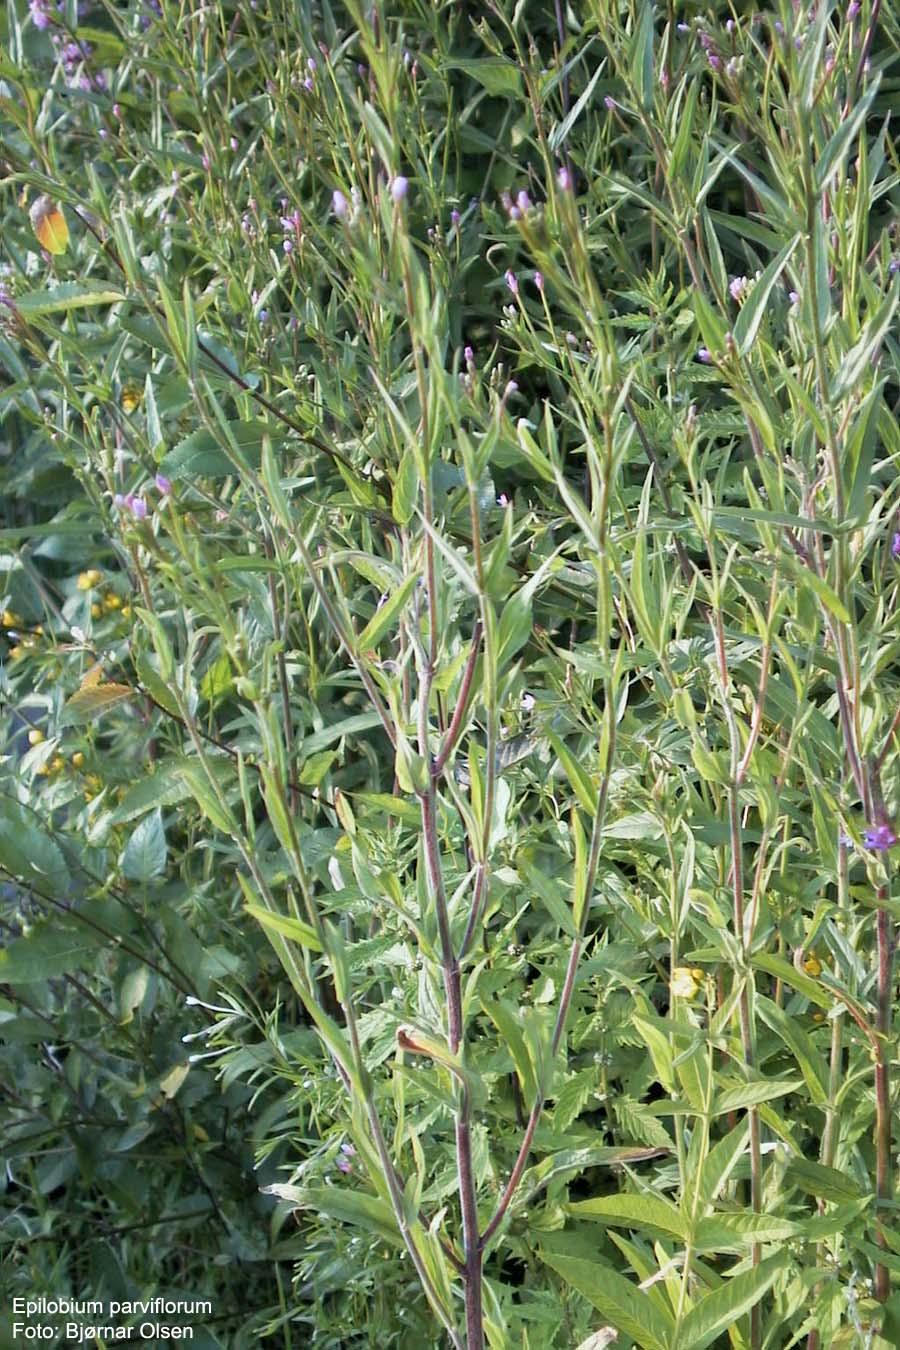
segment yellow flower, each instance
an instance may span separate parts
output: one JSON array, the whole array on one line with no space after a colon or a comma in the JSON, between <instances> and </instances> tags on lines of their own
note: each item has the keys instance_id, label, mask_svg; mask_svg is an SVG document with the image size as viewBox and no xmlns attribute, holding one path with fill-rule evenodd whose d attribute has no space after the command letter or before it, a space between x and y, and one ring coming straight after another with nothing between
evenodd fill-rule
<instances>
[{"instance_id":1,"label":"yellow flower","mask_svg":"<svg viewBox=\"0 0 900 1350\"><path fill-rule=\"evenodd\" d=\"M814 954L810 954L803 962L803 968L805 972L813 978L818 978L822 972L822 964Z\"/></svg>"},{"instance_id":2,"label":"yellow flower","mask_svg":"<svg viewBox=\"0 0 900 1350\"><path fill-rule=\"evenodd\" d=\"M127 618L131 617L132 611L130 604L124 604L121 609L120 613L122 618Z\"/></svg>"},{"instance_id":3,"label":"yellow flower","mask_svg":"<svg viewBox=\"0 0 900 1350\"><path fill-rule=\"evenodd\" d=\"M102 574L99 570L91 568L85 571L80 574L77 580L77 588L81 591L86 591L97 585L102 580Z\"/></svg>"},{"instance_id":4,"label":"yellow flower","mask_svg":"<svg viewBox=\"0 0 900 1350\"><path fill-rule=\"evenodd\" d=\"M19 644L10 649L9 655L12 660L20 659L23 654L23 648Z\"/></svg>"},{"instance_id":5,"label":"yellow flower","mask_svg":"<svg viewBox=\"0 0 900 1350\"><path fill-rule=\"evenodd\" d=\"M62 771L65 767L65 759L60 755L56 755L50 762L49 768L51 772L56 773Z\"/></svg>"},{"instance_id":6,"label":"yellow flower","mask_svg":"<svg viewBox=\"0 0 900 1350\"><path fill-rule=\"evenodd\" d=\"M103 598L103 606L106 611L112 611L121 609L123 603L121 598L113 592L109 592Z\"/></svg>"},{"instance_id":7,"label":"yellow flower","mask_svg":"<svg viewBox=\"0 0 900 1350\"><path fill-rule=\"evenodd\" d=\"M0 624L6 628L14 628L21 625L23 621L21 617L13 611L5 609L0 616Z\"/></svg>"},{"instance_id":8,"label":"yellow flower","mask_svg":"<svg viewBox=\"0 0 900 1350\"><path fill-rule=\"evenodd\" d=\"M44 732L37 728L33 728L28 733L28 740L30 745L34 746L40 744L45 740L45 736Z\"/></svg>"},{"instance_id":9,"label":"yellow flower","mask_svg":"<svg viewBox=\"0 0 900 1350\"><path fill-rule=\"evenodd\" d=\"M82 751L76 751L71 758L71 762L74 768L79 769L84 765L86 759Z\"/></svg>"},{"instance_id":10,"label":"yellow flower","mask_svg":"<svg viewBox=\"0 0 900 1350\"><path fill-rule=\"evenodd\" d=\"M670 985L670 992L673 997L678 997L690 1000L696 996L702 986L704 975L702 969L679 967L673 970Z\"/></svg>"},{"instance_id":11,"label":"yellow flower","mask_svg":"<svg viewBox=\"0 0 900 1350\"><path fill-rule=\"evenodd\" d=\"M90 609L91 617L98 620L102 615L103 611L102 607L99 603L95 602L91 604Z\"/></svg>"},{"instance_id":12,"label":"yellow flower","mask_svg":"<svg viewBox=\"0 0 900 1350\"><path fill-rule=\"evenodd\" d=\"M140 390L133 386L126 386L123 390L121 396L121 405L124 412L129 415L139 406L142 400L142 395Z\"/></svg>"}]
</instances>

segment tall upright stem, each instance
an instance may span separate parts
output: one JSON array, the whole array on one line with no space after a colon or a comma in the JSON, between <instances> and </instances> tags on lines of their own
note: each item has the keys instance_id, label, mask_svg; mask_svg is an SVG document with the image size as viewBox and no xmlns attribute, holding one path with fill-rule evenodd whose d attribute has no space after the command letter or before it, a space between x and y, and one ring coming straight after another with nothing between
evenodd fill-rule
<instances>
[{"instance_id":1,"label":"tall upright stem","mask_svg":"<svg viewBox=\"0 0 900 1350\"><path fill-rule=\"evenodd\" d=\"M887 1249L887 1242L882 1226L887 1217L885 1212L892 1199L891 1154L890 1059L889 1043L891 1030L892 981L895 941L890 913L884 908L878 908L876 920L877 948L877 1015L878 1053L875 1069L876 1122L875 1127L876 1167L876 1198L879 1214L877 1241L881 1247ZM875 1269L875 1296L881 1303L888 1300L891 1290L890 1268L880 1262ZM879 901L886 901L888 888L885 884L877 890Z\"/></svg>"}]
</instances>

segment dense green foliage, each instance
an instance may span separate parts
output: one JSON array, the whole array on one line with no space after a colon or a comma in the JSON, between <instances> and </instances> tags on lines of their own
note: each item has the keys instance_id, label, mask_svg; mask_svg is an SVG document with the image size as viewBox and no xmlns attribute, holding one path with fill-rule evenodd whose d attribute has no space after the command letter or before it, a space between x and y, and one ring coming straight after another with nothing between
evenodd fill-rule
<instances>
[{"instance_id":1,"label":"dense green foliage","mask_svg":"<svg viewBox=\"0 0 900 1350\"><path fill-rule=\"evenodd\" d=\"M574 1348L595 1332L647 1350L900 1345L893 1003L898 736L898 162L886 119L897 98L898 18L875 0L743 13L726 5L362 3L73 4L9 5L0 27L0 368L0 679L0 1057L5 1295L208 1297L215 1310L192 1344Z\"/></svg>"}]
</instances>

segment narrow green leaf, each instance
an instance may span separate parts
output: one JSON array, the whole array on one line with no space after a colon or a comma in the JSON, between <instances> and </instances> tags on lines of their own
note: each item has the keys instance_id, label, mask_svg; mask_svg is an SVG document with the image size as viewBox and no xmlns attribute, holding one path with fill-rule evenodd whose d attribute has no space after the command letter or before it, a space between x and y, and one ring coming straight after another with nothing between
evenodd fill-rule
<instances>
[{"instance_id":1,"label":"narrow green leaf","mask_svg":"<svg viewBox=\"0 0 900 1350\"><path fill-rule=\"evenodd\" d=\"M312 926L294 917L274 913L260 905L245 903L245 910L263 926L315 952L322 952L322 945Z\"/></svg>"},{"instance_id":2,"label":"narrow green leaf","mask_svg":"<svg viewBox=\"0 0 900 1350\"><path fill-rule=\"evenodd\" d=\"M406 577L399 587L377 608L372 618L360 634L357 643L358 651L365 652L377 648L382 638L392 629L406 605L419 579L415 572Z\"/></svg>"},{"instance_id":3,"label":"narrow green leaf","mask_svg":"<svg viewBox=\"0 0 900 1350\"><path fill-rule=\"evenodd\" d=\"M745 1211L737 1213L719 1213L703 1219L697 1224L693 1237L695 1248L700 1251L725 1251L757 1244L787 1241L798 1236L802 1231L799 1225L782 1217Z\"/></svg>"},{"instance_id":4,"label":"narrow green leaf","mask_svg":"<svg viewBox=\"0 0 900 1350\"><path fill-rule=\"evenodd\" d=\"M812 1040L799 1025L796 1019L790 1017L772 1001L758 994L756 1003L758 1014L768 1026L778 1034L792 1052L809 1090L813 1103L823 1108L828 1102L828 1072L824 1059Z\"/></svg>"},{"instance_id":5,"label":"narrow green leaf","mask_svg":"<svg viewBox=\"0 0 900 1350\"><path fill-rule=\"evenodd\" d=\"M395 521L401 525L407 525L414 513L420 482L416 456L411 447L407 447L402 454L393 487L392 500L392 511Z\"/></svg>"},{"instance_id":6,"label":"narrow green leaf","mask_svg":"<svg viewBox=\"0 0 900 1350\"><path fill-rule=\"evenodd\" d=\"M831 1009L834 1005L834 997L827 988L804 972L799 970L791 963L773 953L760 952L751 957L751 962L754 968L764 971L800 993L811 1002L824 1009Z\"/></svg>"},{"instance_id":7,"label":"narrow green leaf","mask_svg":"<svg viewBox=\"0 0 900 1350\"><path fill-rule=\"evenodd\" d=\"M796 246L799 236L794 236L765 269L761 276L753 285L748 298L742 306L734 325L733 336L739 355L745 356L752 346L767 308L773 288Z\"/></svg>"},{"instance_id":8,"label":"narrow green leaf","mask_svg":"<svg viewBox=\"0 0 900 1350\"><path fill-rule=\"evenodd\" d=\"M365 713L357 714L338 722L331 724L304 738L303 747L305 754L310 755L332 744L343 737L380 726L380 718L377 712L371 711Z\"/></svg>"},{"instance_id":9,"label":"narrow green leaf","mask_svg":"<svg viewBox=\"0 0 900 1350\"><path fill-rule=\"evenodd\" d=\"M567 1212L578 1218L597 1220L615 1226L620 1226L654 1235L660 1233L686 1240L690 1230L690 1222L674 1205L653 1196L632 1194L619 1194L570 1203L565 1207Z\"/></svg>"},{"instance_id":10,"label":"narrow green leaf","mask_svg":"<svg viewBox=\"0 0 900 1350\"><path fill-rule=\"evenodd\" d=\"M609 1267L596 1262L540 1250L540 1258L558 1274L564 1282L584 1296L601 1314L606 1322L634 1340L643 1350L672 1350L675 1322L638 1287Z\"/></svg>"},{"instance_id":11,"label":"narrow green leaf","mask_svg":"<svg viewBox=\"0 0 900 1350\"><path fill-rule=\"evenodd\" d=\"M802 1086L802 1079L796 1078L788 1081L772 1080L746 1083L723 1091L717 1094L714 1100L712 1110L714 1115L726 1114L766 1102L795 1091Z\"/></svg>"},{"instance_id":12,"label":"narrow green leaf","mask_svg":"<svg viewBox=\"0 0 900 1350\"><path fill-rule=\"evenodd\" d=\"M795 1185L806 1193L820 1198L826 1201L838 1204L861 1198L862 1194L859 1184L850 1174L819 1163L801 1156L793 1156L789 1161L785 1174L786 1185Z\"/></svg>"},{"instance_id":13,"label":"narrow green leaf","mask_svg":"<svg viewBox=\"0 0 900 1350\"><path fill-rule=\"evenodd\" d=\"M881 81L881 71L875 71L868 82L867 93L852 106L852 112L841 124L826 145L816 165L815 171L816 191L821 194L831 177L839 167L853 140L863 127Z\"/></svg>"},{"instance_id":14,"label":"narrow green leaf","mask_svg":"<svg viewBox=\"0 0 900 1350\"><path fill-rule=\"evenodd\" d=\"M502 999L483 999L481 1003L482 1009L498 1029L503 1043L510 1052L518 1074L523 1094L526 1101L532 1100L536 1091L536 1085L530 1058L528 1054L520 1020L511 1004Z\"/></svg>"},{"instance_id":15,"label":"narrow green leaf","mask_svg":"<svg viewBox=\"0 0 900 1350\"><path fill-rule=\"evenodd\" d=\"M78 282L65 282L51 289L27 292L15 298L15 308L26 319L38 318L44 315L90 306L116 303L126 298L121 291L105 282L86 280Z\"/></svg>"},{"instance_id":16,"label":"narrow green leaf","mask_svg":"<svg viewBox=\"0 0 900 1350\"><path fill-rule=\"evenodd\" d=\"M772 1285L790 1257L788 1251L782 1251L762 1262L757 1266L727 1279L721 1286L697 1302L684 1319L679 1329L677 1344L687 1350L704 1350L721 1334L732 1328L750 1309L756 1305Z\"/></svg>"},{"instance_id":17,"label":"narrow green leaf","mask_svg":"<svg viewBox=\"0 0 900 1350\"><path fill-rule=\"evenodd\" d=\"M590 776L566 745L553 731L548 729L548 738L562 765L571 786L579 802L592 820L599 804L597 790Z\"/></svg>"}]
</instances>

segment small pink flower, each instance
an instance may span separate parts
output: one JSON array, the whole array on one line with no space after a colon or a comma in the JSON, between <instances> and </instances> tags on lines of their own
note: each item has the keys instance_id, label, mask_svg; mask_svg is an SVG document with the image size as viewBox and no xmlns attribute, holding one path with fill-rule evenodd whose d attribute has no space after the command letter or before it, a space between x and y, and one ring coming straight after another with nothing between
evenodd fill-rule
<instances>
[{"instance_id":1,"label":"small pink flower","mask_svg":"<svg viewBox=\"0 0 900 1350\"><path fill-rule=\"evenodd\" d=\"M346 219L349 213L349 201L341 190L335 188L332 198L332 208L335 215L340 219Z\"/></svg>"},{"instance_id":2,"label":"small pink flower","mask_svg":"<svg viewBox=\"0 0 900 1350\"><path fill-rule=\"evenodd\" d=\"M130 498L128 502L131 512L135 519L142 520L146 518L148 511L147 505L143 498L129 494Z\"/></svg>"},{"instance_id":3,"label":"small pink flower","mask_svg":"<svg viewBox=\"0 0 900 1350\"><path fill-rule=\"evenodd\" d=\"M572 190L572 181L570 172L566 166L562 166L558 171L557 176L557 182L561 191L566 192Z\"/></svg>"},{"instance_id":4,"label":"small pink flower","mask_svg":"<svg viewBox=\"0 0 900 1350\"><path fill-rule=\"evenodd\" d=\"M170 480L163 474L157 473L155 480L156 487L161 494L165 495L170 493L172 485Z\"/></svg>"},{"instance_id":5,"label":"small pink flower","mask_svg":"<svg viewBox=\"0 0 900 1350\"><path fill-rule=\"evenodd\" d=\"M408 190L408 179L401 175L394 177L390 185L390 192L393 201L398 204L406 198Z\"/></svg>"},{"instance_id":6,"label":"small pink flower","mask_svg":"<svg viewBox=\"0 0 900 1350\"><path fill-rule=\"evenodd\" d=\"M513 295L517 295L519 287L518 280L515 273L510 269L508 269L505 274L505 280L508 288Z\"/></svg>"},{"instance_id":7,"label":"small pink flower","mask_svg":"<svg viewBox=\"0 0 900 1350\"><path fill-rule=\"evenodd\" d=\"M534 282L535 286L539 292L543 293L544 287L544 279L542 274L540 271L536 271L534 275Z\"/></svg>"}]
</instances>

